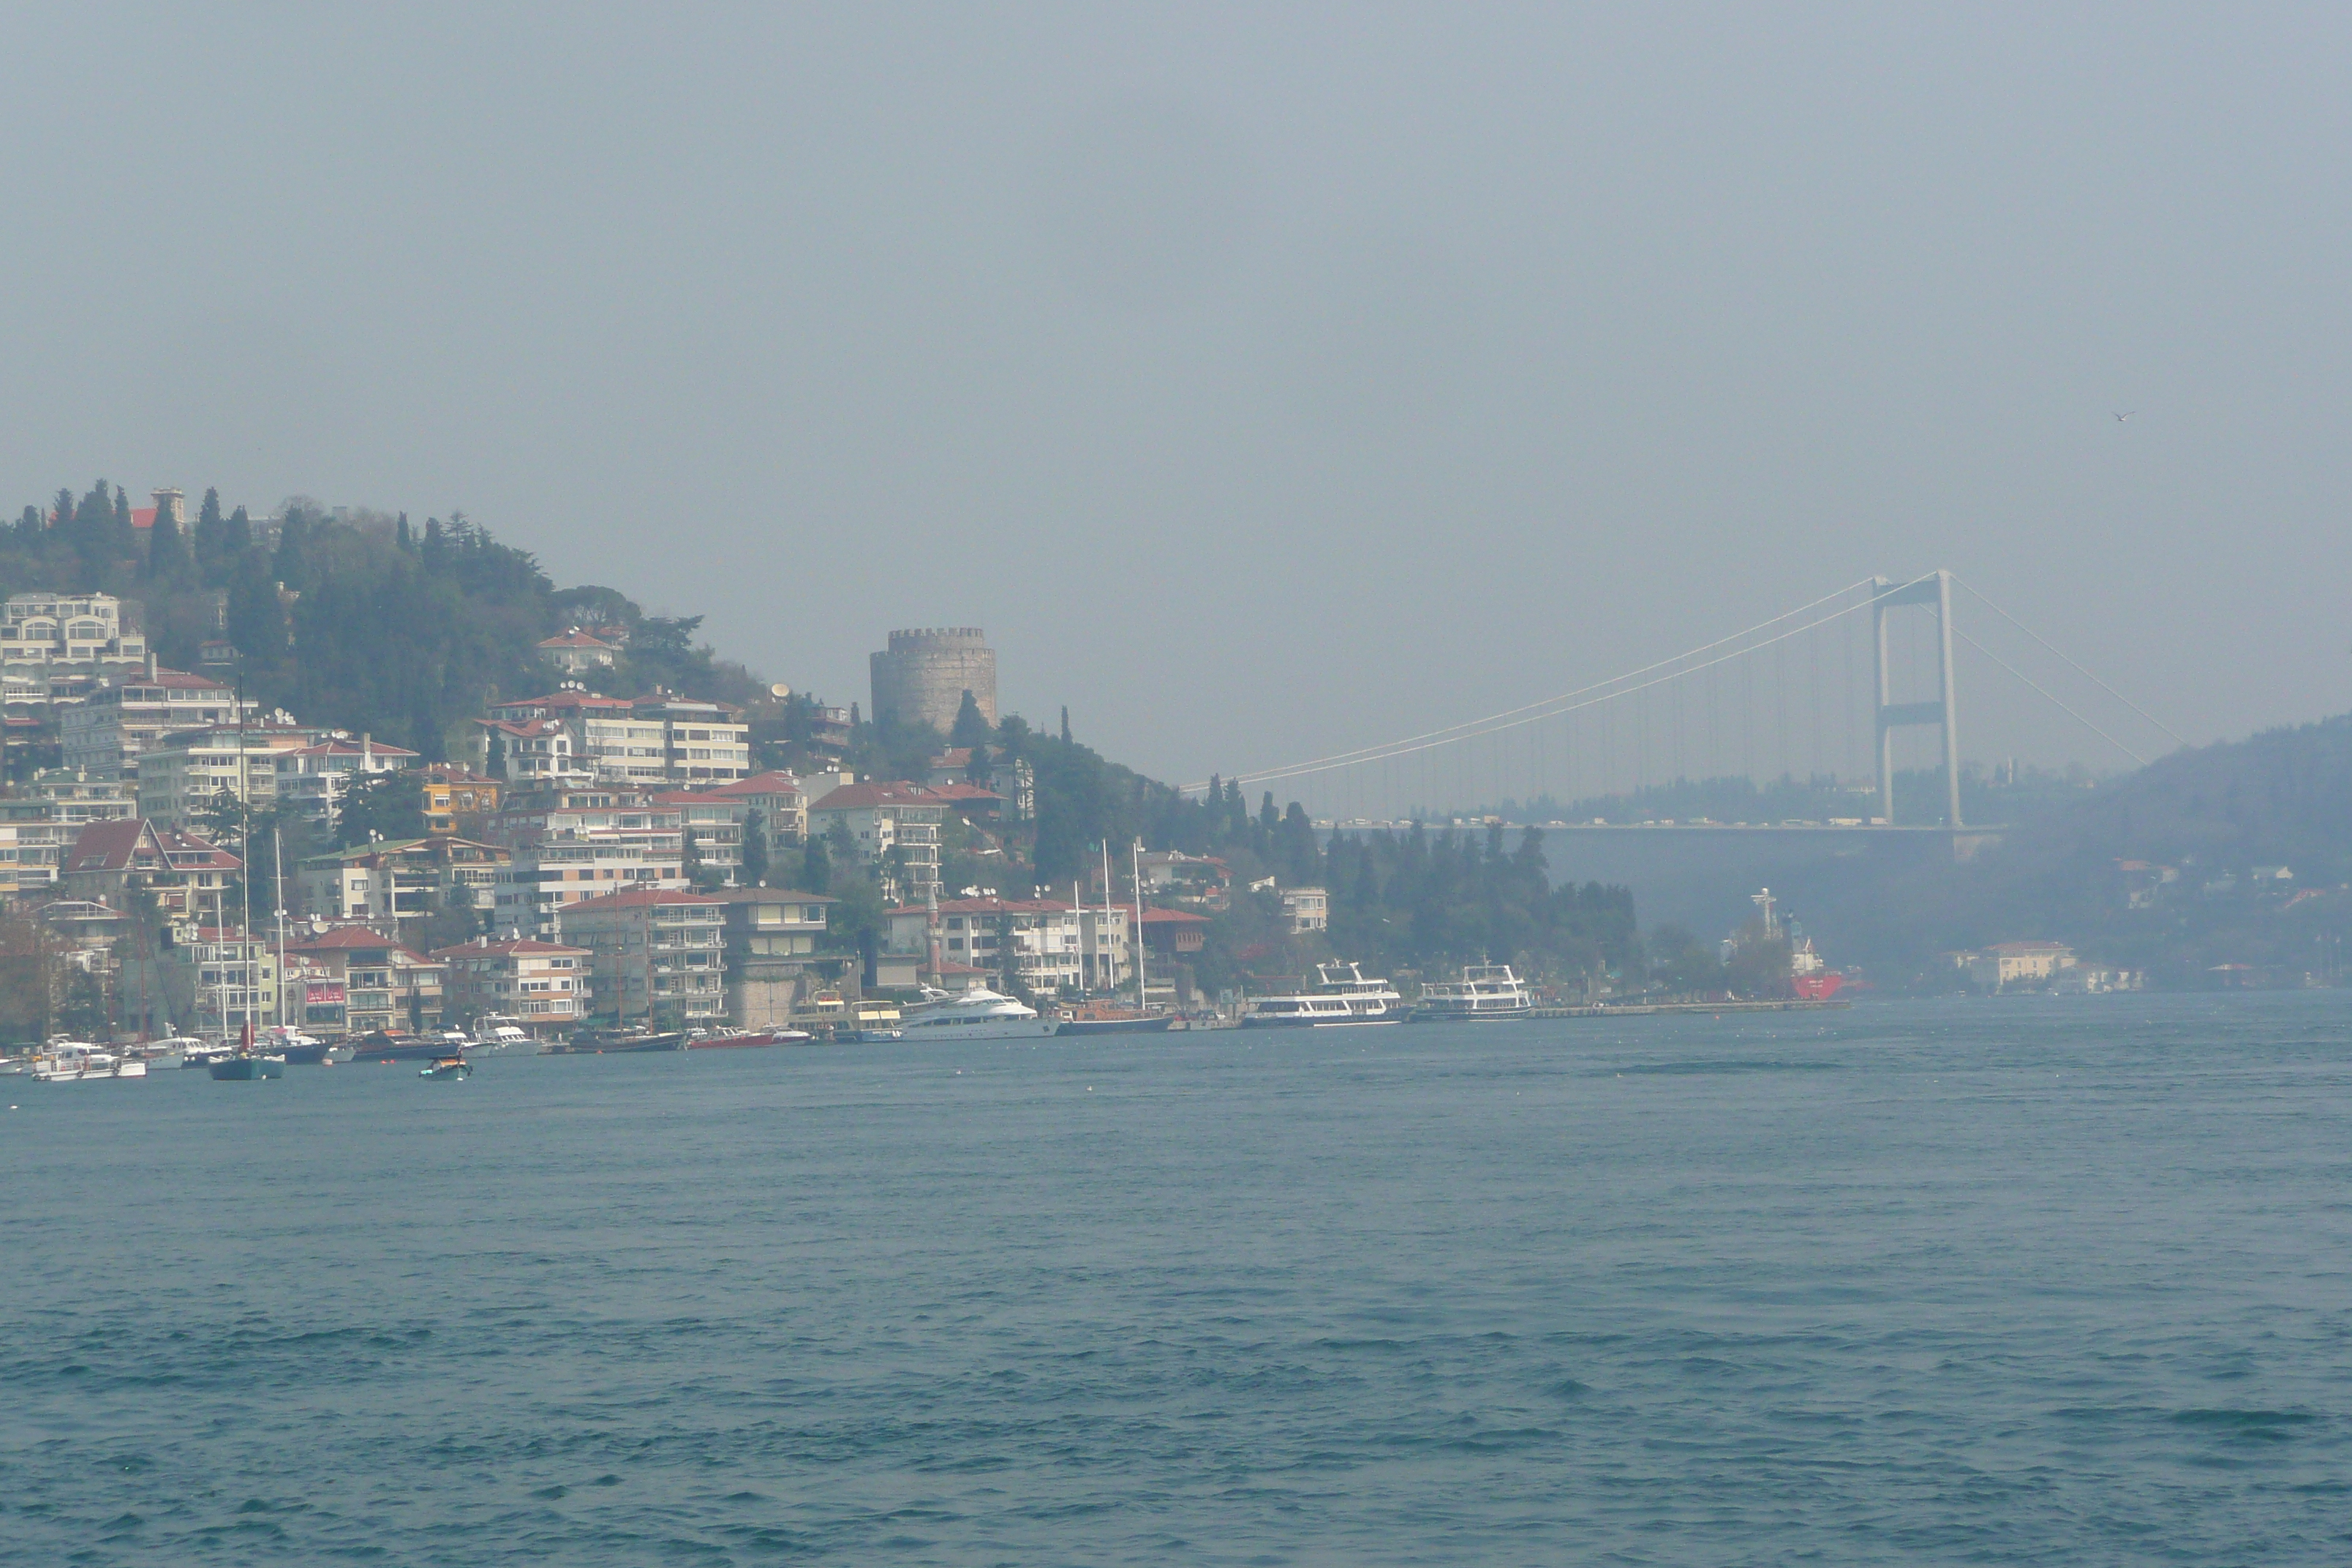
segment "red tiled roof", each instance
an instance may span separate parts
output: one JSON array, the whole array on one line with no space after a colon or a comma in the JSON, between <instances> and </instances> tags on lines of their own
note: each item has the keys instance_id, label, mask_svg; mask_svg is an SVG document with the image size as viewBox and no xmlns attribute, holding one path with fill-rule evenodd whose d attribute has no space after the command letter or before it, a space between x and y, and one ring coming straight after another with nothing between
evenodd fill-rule
<instances>
[{"instance_id":1,"label":"red tiled roof","mask_svg":"<svg viewBox=\"0 0 2352 1568\"><path fill-rule=\"evenodd\" d=\"M292 754L307 756L362 755L363 752L380 755L414 757L421 754L416 752L382 742L370 742L364 749L360 742L331 739L316 744L297 748Z\"/></svg>"},{"instance_id":2,"label":"red tiled roof","mask_svg":"<svg viewBox=\"0 0 2352 1568\"><path fill-rule=\"evenodd\" d=\"M742 779L725 783L698 793L713 795L732 796L798 792L801 786L796 775L782 771L768 771Z\"/></svg>"},{"instance_id":3,"label":"red tiled roof","mask_svg":"<svg viewBox=\"0 0 2352 1568\"><path fill-rule=\"evenodd\" d=\"M850 809L887 805L944 805L947 802L928 786L903 781L862 783L838 787L813 805L811 811Z\"/></svg>"},{"instance_id":4,"label":"red tiled roof","mask_svg":"<svg viewBox=\"0 0 2352 1568\"><path fill-rule=\"evenodd\" d=\"M958 782L945 784L925 786L933 794L950 802L1003 801L1000 794L969 784Z\"/></svg>"},{"instance_id":5,"label":"red tiled roof","mask_svg":"<svg viewBox=\"0 0 2352 1568\"><path fill-rule=\"evenodd\" d=\"M151 676L142 671L134 671L121 678L121 688L158 688L178 690L215 690L226 699L234 699L234 689L212 678L189 672L160 668Z\"/></svg>"},{"instance_id":6,"label":"red tiled roof","mask_svg":"<svg viewBox=\"0 0 2352 1568\"><path fill-rule=\"evenodd\" d=\"M286 946L290 953L359 949L389 949L398 946L397 942L365 926L348 925L335 927L324 932L289 941Z\"/></svg>"},{"instance_id":7,"label":"red tiled roof","mask_svg":"<svg viewBox=\"0 0 2352 1568\"><path fill-rule=\"evenodd\" d=\"M614 645L577 629L541 640L535 646L543 649L565 648L570 647L613 650Z\"/></svg>"},{"instance_id":8,"label":"red tiled roof","mask_svg":"<svg viewBox=\"0 0 2352 1568\"><path fill-rule=\"evenodd\" d=\"M92 822L83 828L68 855L63 869L68 872L86 870L121 869L128 866L147 825L144 818L131 817Z\"/></svg>"},{"instance_id":9,"label":"red tiled roof","mask_svg":"<svg viewBox=\"0 0 2352 1568\"><path fill-rule=\"evenodd\" d=\"M145 508L132 508L131 513L131 522L134 529L151 529L160 510L152 506Z\"/></svg>"}]
</instances>

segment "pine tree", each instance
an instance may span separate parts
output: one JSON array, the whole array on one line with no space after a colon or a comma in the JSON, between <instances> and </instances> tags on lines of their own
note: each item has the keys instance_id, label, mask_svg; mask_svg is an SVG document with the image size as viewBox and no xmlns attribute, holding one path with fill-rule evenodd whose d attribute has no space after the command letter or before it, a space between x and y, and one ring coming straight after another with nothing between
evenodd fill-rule
<instances>
[{"instance_id":1,"label":"pine tree","mask_svg":"<svg viewBox=\"0 0 2352 1568\"><path fill-rule=\"evenodd\" d=\"M168 586L178 583L186 575L190 563L184 534L168 509L160 505L151 531L148 553L144 565L145 576L152 582Z\"/></svg>"},{"instance_id":2,"label":"pine tree","mask_svg":"<svg viewBox=\"0 0 2352 1568\"><path fill-rule=\"evenodd\" d=\"M217 586L225 576L230 553L227 544L227 527L222 514L217 489L208 487L200 504L199 515L193 531L191 552L198 579L207 586Z\"/></svg>"},{"instance_id":3,"label":"pine tree","mask_svg":"<svg viewBox=\"0 0 2352 1568\"><path fill-rule=\"evenodd\" d=\"M741 879L746 886L765 887L770 867L767 845L767 831L764 815L755 808L748 811L744 821L741 858Z\"/></svg>"},{"instance_id":4,"label":"pine tree","mask_svg":"<svg viewBox=\"0 0 2352 1568\"><path fill-rule=\"evenodd\" d=\"M1066 745L1072 743L1073 739L1068 707L1063 704L1060 710L1060 740Z\"/></svg>"},{"instance_id":5,"label":"pine tree","mask_svg":"<svg viewBox=\"0 0 2352 1568\"><path fill-rule=\"evenodd\" d=\"M236 509L226 523L224 535L223 569L225 574L230 565L239 561L254 543L252 527L246 507L240 506Z\"/></svg>"},{"instance_id":6,"label":"pine tree","mask_svg":"<svg viewBox=\"0 0 2352 1568\"><path fill-rule=\"evenodd\" d=\"M128 495L121 487L116 486L111 518L106 542L109 563L132 560L136 553L136 538Z\"/></svg>"},{"instance_id":7,"label":"pine tree","mask_svg":"<svg viewBox=\"0 0 2352 1568\"><path fill-rule=\"evenodd\" d=\"M965 749L974 748L984 744L991 732L991 727L980 710L972 692L968 689L962 691L961 703L950 732L949 742L951 747Z\"/></svg>"}]
</instances>

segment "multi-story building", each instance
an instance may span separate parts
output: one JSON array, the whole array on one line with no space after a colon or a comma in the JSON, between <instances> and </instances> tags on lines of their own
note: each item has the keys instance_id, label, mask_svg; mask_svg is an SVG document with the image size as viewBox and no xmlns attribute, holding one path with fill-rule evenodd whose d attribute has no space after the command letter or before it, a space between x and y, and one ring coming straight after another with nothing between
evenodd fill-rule
<instances>
[{"instance_id":1,"label":"multi-story building","mask_svg":"<svg viewBox=\"0 0 2352 1568\"><path fill-rule=\"evenodd\" d=\"M1014 900L988 896L940 901L938 907L941 956L949 964L966 963L1044 994L1083 986L1087 967L1081 912L1076 906L1053 900ZM889 950L899 954L927 953L929 948L930 910L928 905L908 905L887 910Z\"/></svg>"},{"instance_id":2,"label":"multi-story building","mask_svg":"<svg viewBox=\"0 0 2352 1568\"><path fill-rule=\"evenodd\" d=\"M507 795L490 822L490 837L512 850L512 860L499 870L493 911L494 929L552 941L562 934L562 913L568 905L629 888L685 889L681 808L658 804L651 791L568 784L541 786Z\"/></svg>"},{"instance_id":3,"label":"multi-story building","mask_svg":"<svg viewBox=\"0 0 2352 1568\"><path fill-rule=\"evenodd\" d=\"M751 775L750 727L741 710L730 704L689 699L659 691L633 704L633 723L659 722L663 730L667 775L671 781L692 784L737 781Z\"/></svg>"},{"instance_id":4,"label":"multi-story building","mask_svg":"<svg viewBox=\"0 0 2352 1568\"><path fill-rule=\"evenodd\" d=\"M455 763L429 763L421 770L420 802L428 835L457 835L462 822L497 811L501 796L501 784Z\"/></svg>"},{"instance_id":5,"label":"multi-story building","mask_svg":"<svg viewBox=\"0 0 2352 1568\"><path fill-rule=\"evenodd\" d=\"M562 1034L586 1019L591 1008L590 952L584 948L523 938L495 940L483 936L470 943L434 951L430 957L446 966L445 1012L453 1019L470 1020L492 1015L512 1018L535 1036Z\"/></svg>"},{"instance_id":6,"label":"multi-story building","mask_svg":"<svg viewBox=\"0 0 2352 1568\"><path fill-rule=\"evenodd\" d=\"M227 887L243 868L240 859L193 834L164 828L138 816L90 823L82 831L62 862L60 880L72 896L124 909L133 889L152 894L163 915L181 921L195 921L209 910L215 925L223 924Z\"/></svg>"},{"instance_id":7,"label":"multi-story building","mask_svg":"<svg viewBox=\"0 0 2352 1568\"><path fill-rule=\"evenodd\" d=\"M675 791L651 796L652 803L678 811L689 879L700 879L706 888L715 881L731 887L740 879L745 824L751 809L747 803L713 792Z\"/></svg>"},{"instance_id":8,"label":"multi-story building","mask_svg":"<svg viewBox=\"0 0 2352 1568\"><path fill-rule=\"evenodd\" d=\"M13 830L18 853L18 882L24 890L44 889L57 884L64 857L90 821L126 819L137 815L132 781L93 780L55 769L37 773L18 787L22 793L0 798L0 823Z\"/></svg>"},{"instance_id":9,"label":"multi-story building","mask_svg":"<svg viewBox=\"0 0 2352 1568\"><path fill-rule=\"evenodd\" d=\"M170 1022L183 1032L216 1037L237 1035L249 1020L257 1031L278 1023L282 993L275 950L268 936L214 927L196 929L193 939L171 947L160 969Z\"/></svg>"},{"instance_id":10,"label":"multi-story building","mask_svg":"<svg viewBox=\"0 0 2352 1568\"><path fill-rule=\"evenodd\" d=\"M734 781L750 774L750 728L740 710L729 704L691 700L661 691L632 701L569 686L541 696L491 705L481 725L481 771L495 777L512 779L587 770L601 783L640 785ZM570 767L518 765L554 757L546 726L556 726L569 741Z\"/></svg>"},{"instance_id":11,"label":"multi-story building","mask_svg":"<svg viewBox=\"0 0 2352 1568\"><path fill-rule=\"evenodd\" d=\"M488 776L512 784L552 782L590 782L596 775L574 752L572 732L561 721L542 719L515 721L475 720L478 764Z\"/></svg>"},{"instance_id":12,"label":"multi-story building","mask_svg":"<svg viewBox=\"0 0 2352 1568\"><path fill-rule=\"evenodd\" d=\"M183 828L203 825L208 812L233 801L254 812L268 811L276 805L281 756L311 744L319 731L289 724L254 724L242 729L230 725L215 725L164 734L145 747L136 761L136 784L140 814L163 826Z\"/></svg>"},{"instance_id":13,"label":"multi-story building","mask_svg":"<svg viewBox=\"0 0 2352 1568\"><path fill-rule=\"evenodd\" d=\"M10 703L48 701L62 685L80 689L105 673L141 669L149 662L145 638L139 631L122 627L121 602L109 595L68 595L31 592L12 595L0 607L0 683Z\"/></svg>"},{"instance_id":14,"label":"multi-story building","mask_svg":"<svg viewBox=\"0 0 2352 1568\"><path fill-rule=\"evenodd\" d=\"M323 928L314 924L286 943L289 972L301 960L301 973L289 974L289 985L301 985L304 996L300 1027L321 1037L362 1036L379 1029L423 1031L439 1027L445 1015L446 966L404 947L364 925Z\"/></svg>"},{"instance_id":15,"label":"multi-story building","mask_svg":"<svg viewBox=\"0 0 2352 1568\"><path fill-rule=\"evenodd\" d=\"M1278 896L1283 915L1292 934L1299 934L1328 930L1328 891L1321 887L1297 887L1279 889Z\"/></svg>"},{"instance_id":16,"label":"multi-story building","mask_svg":"<svg viewBox=\"0 0 2352 1568\"><path fill-rule=\"evenodd\" d=\"M1105 907L1080 907L1081 984L1089 991L1114 992L1131 982L1133 975L1130 907L1115 903Z\"/></svg>"},{"instance_id":17,"label":"multi-story building","mask_svg":"<svg viewBox=\"0 0 2352 1568\"><path fill-rule=\"evenodd\" d=\"M826 930L832 898L781 889L735 888L713 895L720 900L724 919L725 1012L731 1021L750 1027L787 1022L824 968L839 968L844 959L819 960L815 947Z\"/></svg>"},{"instance_id":18,"label":"multi-story building","mask_svg":"<svg viewBox=\"0 0 2352 1568\"><path fill-rule=\"evenodd\" d=\"M939 886L940 844L947 805L924 786L906 782L855 784L836 788L809 807L809 834L813 838L828 839L840 827L858 865L877 870L886 900L915 901L928 899Z\"/></svg>"},{"instance_id":19,"label":"multi-story building","mask_svg":"<svg viewBox=\"0 0 2352 1568\"><path fill-rule=\"evenodd\" d=\"M593 983L600 1011L609 1006L615 1018L671 1028L711 1023L724 1016L724 904L721 900L682 890L644 888L588 900L566 908L562 918L569 941L590 951Z\"/></svg>"},{"instance_id":20,"label":"multi-story building","mask_svg":"<svg viewBox=\"0 0 2352 1568\"><path fill-rule=\"evenodd\" d=\"M377 774L407 769L419 760L416 752L375 742L364 732L355 742L345 733L333 733L315 742L280 751L274 759L277 799L304 820L331 833L339 816L342 798L353 783Z\"/></svg>"},{"instance_id":21,"label":"multi-story building","mask_svg":"<svg viewBox=\"0 0 2352 1568\"><path fill-rule=\"evenodd\" d=\"M2003 942L1967 956L1967 967L1971 982L1983 989L1999 990L2015 984L2049 984L2060 971L2073 968L2078 960L2071 946L2053 941Z\"/></svg>"},{"instance_id":22,"label":"multi-story building","mask_svg":"<svg viewBox=\"0 0 2352 1568\"><path fill-rule=\"evenodd\" d=\"M144 671L127 674L64 710L59 721L63 766L95 778L134 778L139 756L167 734L239 721L236 691L208 677L157 668L150 658ZM243 721L250 726L259 721L259 703L247 700Z\"/></svg>"},{"instance_id":23,"label":"multi-story building","mask_svg":"<svg viewBox=\"0 0 2352 1568\"><path fill-rule=\"evenodd\" d=\"M738 801L759 814L759 826L771 863L784 850L803 844L807 831L808 795L801 781L790 773L770 771L714 786L707 792L710 795Z\"/></svg>"},{"instance_id":24,"label":"multi-story building","mask_svg":"<svg viewBox=\"0 0 2352 1568\"><path fill-rule=\"evenodd\" d=\"M511 863L513 852L503 847L453 837L373 842L303 859L299 870L303 911L314 919L371 922L380 927L420 921L436 910L467 909L485 920L494 917L499 869Z\"/></svg>"}]
</instances>

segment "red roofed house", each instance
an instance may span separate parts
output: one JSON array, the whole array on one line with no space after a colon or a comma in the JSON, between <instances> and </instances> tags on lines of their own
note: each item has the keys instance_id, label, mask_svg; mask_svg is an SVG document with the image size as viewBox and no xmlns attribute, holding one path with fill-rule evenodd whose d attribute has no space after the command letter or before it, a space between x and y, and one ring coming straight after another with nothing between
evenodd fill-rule
<instances>
[{"instance_id":1,"label":"red roofed house","mask_svg":"<svg viewBox=\"0 0 2352 1568\"><path fill-rule=\"evenodd\" d=\"M593 898L564 907L559 914L565 939L589 952L595 995L620 1021L649 1021L657 1027L673 1028L713 1023L724 1016L724 902L719 899L681 890L641 889Z\"/></svg>"},{"instance_id":2,"label":"red roofed house","mask_svg":"<svg viewBox=\"0 0 2352 1568\"><path fill-rule=\"evenodd\" d=\"M305 820L332 831L343 795L354 782L367 776L406 769L420 760L417 752L373 742L372 735L363 732L356 742L341 734L331 735L313 744L288 749L275 757L277 795L280 805L299 813Z\"/></svg>"},{"instance_id":3,"label":"red roofed house","mask_svg":"<svg viewBox=\"0 0 2352 1568\"><path fill-rule=\"evenodd\" d=\"M614 645L575 626L562 634L539 642L537 647L541 657L569 675L582 675L599 669L609 669L614 666L619 651Z\"/></svg>"},{"instance_id":4,"label":"red roofed house","mask_svg":"<svg viewBox=\"0 0 2352 1568\"><path fill-rule=\"evenodd\" d=\"M191 921L209 909L219 924L227 884L243 868L240 859L194 835L162 827L142 817L90 822L60 863L60 880L71 896L126 909L131 889L151 892L164 914Z\"/></svg>"},{"instance_id":5,"label":"red roofed house","mask_svg":"<svg viewBox=\"0 0 2352 1568\"><path fill-rule=\"evenodd\" d=\"M499 941L480 937L471 943L436 950L430 956L446 966L446 1001L453 1017L475 1019L492 1015L512 1017L535 1036L567 1032L587 1017L591 1003L589 949L522 938Z\"/></svg>"},{"instance_id":6,"label":"red roofed house","mask_svg":"<svg viewBox=\"0 0 2352 1568\"><path fill-rule=\"evenodd\" d=\"M801 845L808 829L808 796L800 781L792 773L770 771L713 786L707 792L709 795L743 802L748 807L760 813L772 864L784 848Z\"/></svg>"},{"instance_id":7,"label":"red roofed house","mask_svg":"<svg viewBox=\"0 0 2352 1568\"><path fill-rule=\"evenodd\" d=\"M1000 796L1004 820L1025 821L1034 818L1034 773L1030 763L1019 760L992 759L982 779L971 778L972 751L969 748L948 748L929 759L926 780L934 788L952 784L975 784Z\"/></svg>"},{"instance_id":8,"label":"red roofed house","mask_svg":"<svg viewBox=\"0 0 2352 1568\"><path fill-rule=\"evenodd\" d=\"M902 782L853 784L835 789L809 807L809 836L817 839L830 838L836 827L842 830L857 866L878 868L885 900L916 901L928 899L939 885L940 832L949 804L924 785Z\"/></svg>"}]
</instances>

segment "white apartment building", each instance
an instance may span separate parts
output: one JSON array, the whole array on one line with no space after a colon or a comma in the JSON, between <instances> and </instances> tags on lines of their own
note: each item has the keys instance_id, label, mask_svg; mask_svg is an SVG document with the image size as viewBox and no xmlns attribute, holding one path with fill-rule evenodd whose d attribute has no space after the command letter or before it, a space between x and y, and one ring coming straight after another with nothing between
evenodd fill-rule
<instances>
[{"instance_id":1,"label":"white apartment building","mask_svg":"<svg viewBox=\"0 0 2352 1568\"><path fill-rule=\"evenodd\" d=\"M988 896L940 901L938 906L941 956L947 965L966 964L995 973L1009 973L1029 990L1047 994L1083 986L1087 966L1084 923L1077 907L1053 900L1012 900ZM928 963L930 911L928 905L907 905L887 910L889 950L896 953L922 955Z\"/></svg>"},{"instance_id":2,"label":"white apartment building","mask_svg":"<svg viewBox=\"0 0 2352 1568\"><path fill-rule=\"evenodd\" d=\"M52 768L36 775L20 787L26 793L0 799L0 821L14 830L18 854L18 886L25 890L45 889L57 882L63 856L90 822L130 818L137 814L134 783L121 780L93 780Z\"/></svg>"},{"instance_id":3,"label":"white apartment building","mask_svg":"<svg viewBox=\"0 0 2352 1568\"><path fill-rule=\"evenodd\" d=\"M562 1034L588 1017L592 1000L590 951L584 948L523 938L495 941L486 936L467 944L435 951L430 957L446 966L445 1009L452 1019L473 1019L491 1015L512 1017L534 1035Z\"/></svg>"},{"instance_id":4,"label":"white apartment building","mask_svg":"<svg viewBox=\"0 0 2352 1568\"><path fill-rule=\"evenodd\" d=\"M737 781L751 773L749 728L739 710L723 703L700 701L661 693L631 701L570 687L550 694L490 706L482 726L480 769L490 776L509 779L533 776L533 770L517 768L516 760L551 752L544 745L552 725L569 738L572 767L591 772L600 783L646 785ZM528 734L501 732L516 726L539 726ZM535 772L543 774L572 770L543 767ZM518 744L525 739L543 742L536 747Z\"/></svg>"},{"instance_id":5,"label":"white apartment building","mask_svg":"<svg viewBox=\"0 0 2352 1568\"><path fill-rule=\"evenodd\" d=\"M353 782L369 776L404 769L418 762L418 752L375 742L364 732L356 742L342 734L331 735L316 743L280 752L275 756L275 790L278 800L306 820L331 832L337 821L342 798Z\"/></svg>"},{"instance_id":6,"label":"white apartment building","mask_svg":"<svg viewBox=\"0 0 2352 1568\"><path fill-rule=\"evenodd\" d=\"M139 757L168 734L223 724L235 726L239 719L236 691L204 676L154 668L151 660L147 670L123 676L118 683L101 688L80 703L64 708L59 717L64 768L99 779L134 777ZM245 703L245 721L250 726L258 724L259 703L249 700Z\"/></svg>"},{"instance_id":7,"label":"white apartment building","mask_svg":"<svg viewBox=\"0 0 2352 1568\"><path fill-rule=\"evenodd\" d=\"M492 820L491 837L512 850L512 863L498 868L492 915L496 928L551 941L564 932L563 913L572 904L629 889L684 889L688 884L684 870L682 812L640 791L563 784L509 796Z\"/></svg>"},{"instance_id":8,"label":"white apartment building","mask_svg":"<svg viewBox=\"0 0 2352 1568\"><path fill-rule=\"evenodd\" d=\"M662 725L667 776L674 781L697 784L741 780L751 774L750 730L740 710L728 703L692 700L660 691L633 704L633 723L658 722Z\"/></svg>"},{"instance_id":9,"label":"white apartment building","mask_svg":"<svg viewBox=\"0 0 2352 1568\"><path fill-rule=\"evenodd\" d=\"M277 802L279 755L312 742L318 731L292 725L257 725L240 730L233 726L213 726L165 734L145 748L136 762L136 785L139 814L169 827L184 829L200 824L200 814L226 795L255 811L270 810Z\"/></svg>"},{"instance_id":10,"label":"white apartment building","mask_svg":"<svg viewBox=\"0 0 2352 1568\"><path fill-rule=\"evenodd\" d=\"M1320 887L1298 887L1280 890L1278 895L1283 914L1292 933L1297 934L1328 930L1328 890Z\"/></svg>"},{"instance_id":11,"label":"white apartment building","mask_svg":"<svg viewBox=\"0 0 2352 1568\"><path fill-rule=\"evenodd\" d=\"M833 790L809 807L809 834L813 838L828 839L837 826L845 832L858 866L880 868L884 899L913 902L929 898L939 885L940 845L947 805L922 785L898 782L853 784ZM903 878L891 868L903 864Z\"/></svg>"},{"instance_id":12,"label":"white apartment building","mask_svg":"<svg viewBox=\"0 0 2352 1568\"><path fill-rule=\"evenodd\" d=\"M140 632L122 630L120 600L106 595L71 595L28 592L10 596L0 607L0 683L9 702L47 701L60 679L85 681L104 672L139 669L148 662L147 641Z\"/></svg>"},{"instance_id":13,"label":"white apartment building","mask_svg":"<svg viewBox=\"0 0 2352 1568\"><path fill-rule=\"evenodd\" d=\"M564 910L564 922L569 941L589 951L596 998L624 1021L646 1020L660 1027L677 1027L716 1021L724 1014L724 905L720 900L681 890L641 889L588 900Z\"/></svg>"},{"instance_id":14,"label":"white apartment building","mask_svg":"<svg viewBox=\"0 0 2352 1568\"><path fill-rule=\"evenodd\" d=\"M803 844L807 832L809 795L802 782L790 773L764 772L715 786L706 793L713 796L741 802L750 810L758 812L768 854L772 865L784 850Z\"/></svg>"},{"instance_id":15,"label":"white apartment building","mask_svg":"<svg viewBox=\"0 0 2352 1568\"><path fill-rule=\"evenodd\" d=\"M1114 904L1105 908L1079 908L1080 930L1081 984L1089 991L1113 992L1133 979L1130 912L1128 906Z\"/></svg>"}]
</instances>

